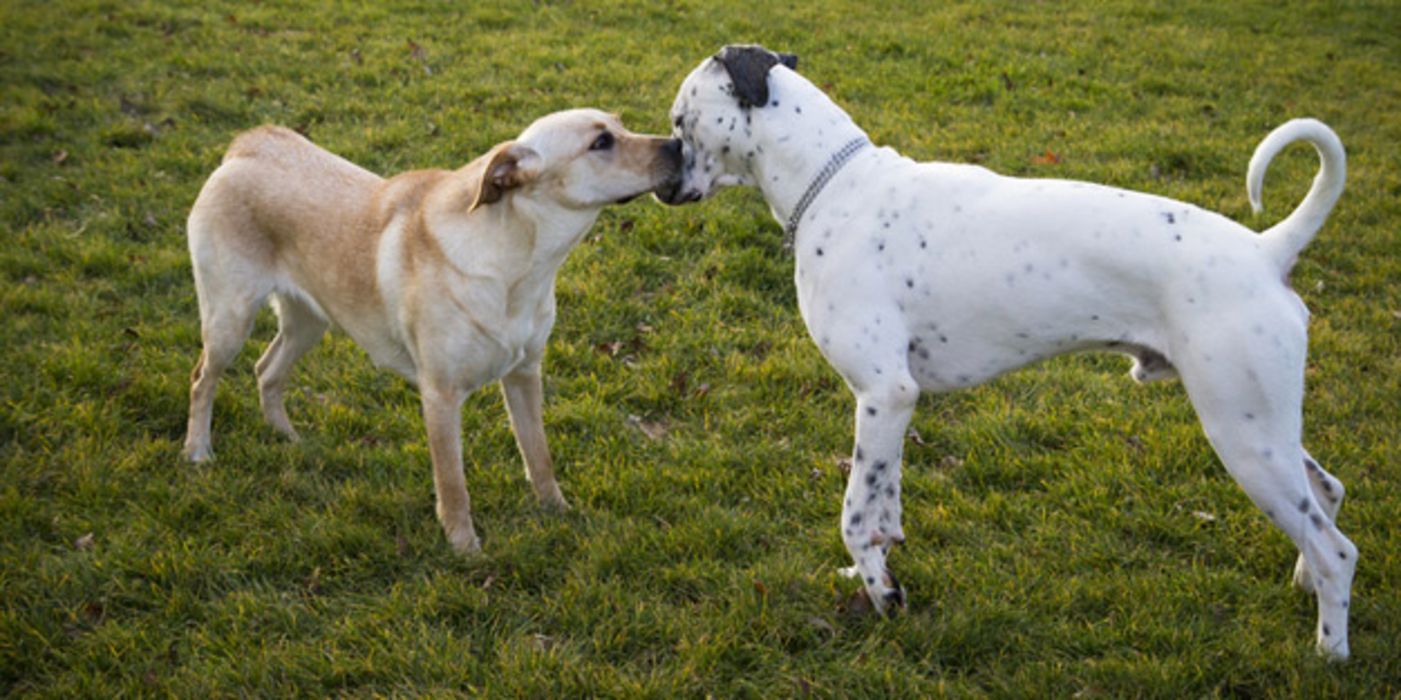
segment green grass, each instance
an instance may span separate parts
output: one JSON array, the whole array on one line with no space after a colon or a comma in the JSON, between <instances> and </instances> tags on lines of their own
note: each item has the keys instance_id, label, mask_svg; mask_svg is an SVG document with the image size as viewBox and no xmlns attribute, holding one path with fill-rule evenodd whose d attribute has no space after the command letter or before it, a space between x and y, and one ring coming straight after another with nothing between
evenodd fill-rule
<instances>
[{"instance_id":1,"label":"green grass","mask_svg":"<svg viewBox=\"0 0 1401 700\"><path fill-rule=\"evenodd\" d=\"M1401 554L1398 424L1401 389L1401 9L1393 2L814 3L606 2L341 4L10 0L0 13L0 693L46 697L287 695L707 696L1394 697L1401 692ZM1313 601L1286 585L1295 551L1230 481L1205 442L1180 385L1134 386L1122 358L1063 357L967 392L923 399L907 454L906 543L892 561L911 594L908 614L885 622L853 610L836 523L844 482L835 459L849 449L852 399L812 346L798 316L779 228L754 191L730 191L701 206L670 210L645 201L607 211L558 279L560 317L547 361L547 427L573 513L549 516L535 508L496 391L474 395L463 414L468 476L486 555L468 562L451 555L434 520L426 443L413 391L335 335L299 365L288 405L306 441L287 445L259 421L251 362L273 334L270 313L220 389L215 416L216 463L192 468L177 458L199 330L182 224L198 189L236 131L269 121L303 128L318 142L379 172L459 165L550 110L591 104L616 111L637 131L664 132L673 90L701 57L739 40L800 53L803 72L825 88L878 140L915 157L981 163L1005 173L1086 179L1181 198L1262 229L1296 206L1318 165L1306 148L1279 158L1266 185L1267 216L1250 215L1242 181L1254 145L1288 117L1317 116L1337 129L1350 153L1348 192L1292 276L1313 313L1306 444L1349 488L1339 523L1362 550L1352 611L1352 662L1328 666L1312 653Z\"/></svg>"}]
</instances>

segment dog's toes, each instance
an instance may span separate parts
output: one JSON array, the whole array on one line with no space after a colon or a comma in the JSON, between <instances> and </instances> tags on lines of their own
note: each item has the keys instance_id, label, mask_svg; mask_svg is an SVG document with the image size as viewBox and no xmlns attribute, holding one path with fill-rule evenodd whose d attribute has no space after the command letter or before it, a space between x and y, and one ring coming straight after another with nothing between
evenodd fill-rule
<instances>
[{"instance_id":1,"label":"dog's toes","mask_svg":"<svg viewBox=\"0 0 1401 700\"><path fill-rule=\"evenodd\" d=\"M182 451L182 455L186 461L197 464L207 462L213 459L213 453L211 448L207 444L203 445L187 445Z\"/></svg>"},{"instance_id":2,"label":"dog's toes","mask_svg":"<svg viewBox=\"0 0 1401 700\"><path fill-rule=\"evenodd\" d=\"M479 554L481 550L480 540L473 529L469 527L451 530L446 533L449 544L458 555L471 556Z\"/></svg>"},{"instance_id":3,"label":"dog's toes","mask_svg":"<svg viewBox=\"0 0 1401 700\"><path fill-rule=\"evenodd\" d=\"M538 492L538 500L543 508L552 512L563 513L572 510L570 506L557 485L550 489Z\"/></svg>"}]
</instances>

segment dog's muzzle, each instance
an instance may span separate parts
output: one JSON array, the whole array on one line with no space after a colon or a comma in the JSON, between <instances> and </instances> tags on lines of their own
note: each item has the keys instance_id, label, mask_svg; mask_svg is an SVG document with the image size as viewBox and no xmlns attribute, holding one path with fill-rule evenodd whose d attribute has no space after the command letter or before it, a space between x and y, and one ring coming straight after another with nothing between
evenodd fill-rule
<instances>
[{"instance_id":1,"label":"dog's muzzle","mask_svg":"<svg viewBox=\"0 0 1401 700\"><path fill-rule=\"evenodd\" d=\"M670 205L680 205L701 200L701 194L697 191L685 192L683 187L685 163L681 139L671 139L663 146L662 151L668 163L670 175L654 190L654 195L660 202Z\"/></svg>"}]
</instances>

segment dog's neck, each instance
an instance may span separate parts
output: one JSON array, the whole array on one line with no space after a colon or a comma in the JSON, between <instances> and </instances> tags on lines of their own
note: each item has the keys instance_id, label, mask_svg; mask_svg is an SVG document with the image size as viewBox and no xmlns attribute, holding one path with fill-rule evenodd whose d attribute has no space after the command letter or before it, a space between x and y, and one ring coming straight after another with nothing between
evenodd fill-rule
<instances>
[{"instance_id":1,"label":"dog's neck","mask_svg":"<svg viewBox=\"0 0 1401 700\"><path fill-rule=\"evenodd\" d=\"M753 183L760 188L778 222L786 224L807 192L844 146L866 136L850 117L823 92L797 73L782 67L775 67L769 77L770 94L768 106L752 108L755 125L756 146L751 168Z\"/></svg>"}]
</instances>

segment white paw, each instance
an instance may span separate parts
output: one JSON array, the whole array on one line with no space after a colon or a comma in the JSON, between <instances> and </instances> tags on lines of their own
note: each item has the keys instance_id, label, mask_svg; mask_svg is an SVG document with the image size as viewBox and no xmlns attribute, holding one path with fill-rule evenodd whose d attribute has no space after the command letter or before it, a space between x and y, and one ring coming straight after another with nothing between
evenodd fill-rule
<instances>
[{"instance_id":1,"label":"white paw","mask_svg":"<svg viewBox=\"0 0 1401 700\"><path fill-rule=\"evenodd\" d=\"M192 463L201 463L209 461L213 459L213 454L211 446L208 442L203 442L199 443L187 443L182 451L182 456L188 461Z\"/></svg>"},{"instance_id":2,"label":"white paw","mask_svg":"<svg viewBox=\"0 0 1401 700\"><path fill-rule=\"evenodd\" d=\"M465 523L444 526L446 538L454 551L461 555L468 556L480 553L481 549L480 541L472 525L471 520L467 519Z\"/></svg>"}]
</instances>

